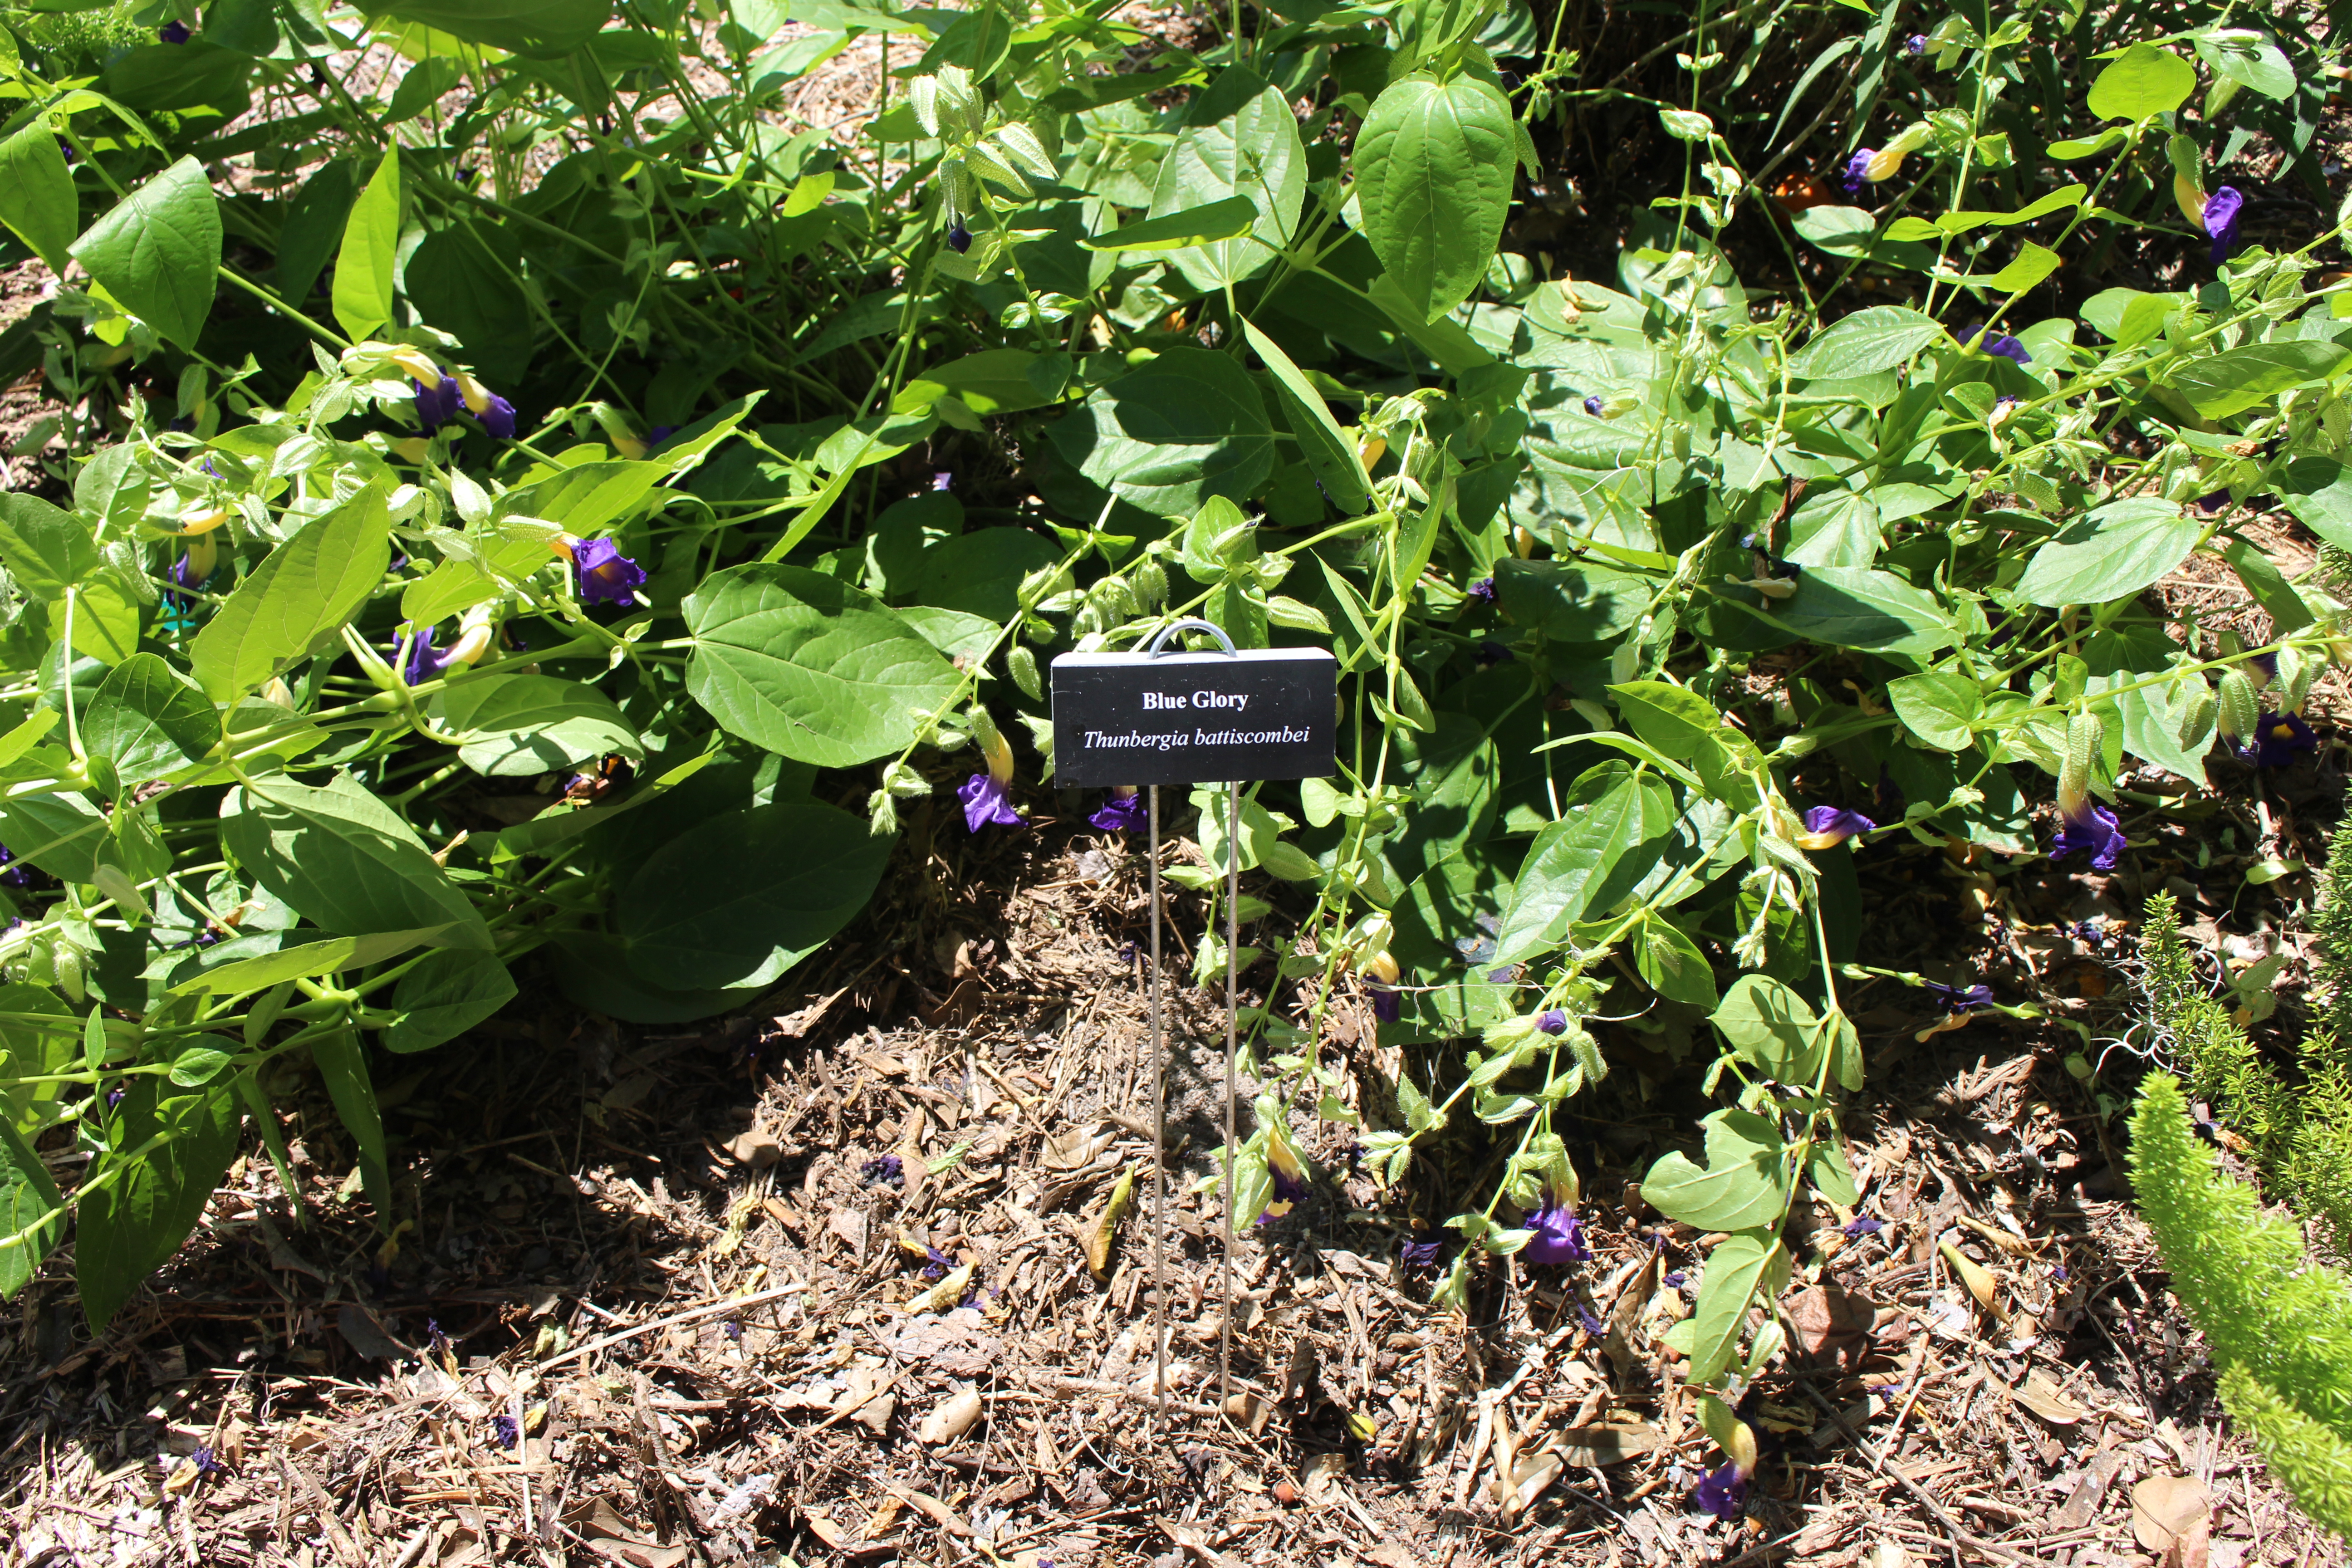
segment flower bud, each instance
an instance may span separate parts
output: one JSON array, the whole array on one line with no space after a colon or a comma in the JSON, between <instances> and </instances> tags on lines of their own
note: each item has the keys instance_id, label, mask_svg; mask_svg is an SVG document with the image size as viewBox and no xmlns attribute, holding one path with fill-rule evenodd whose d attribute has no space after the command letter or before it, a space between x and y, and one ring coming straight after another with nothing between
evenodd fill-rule
<instances>
[{"instance_id":1,"label":"flower bud","mask_svg":"<svg viewBox=\"0 0 2352 1568\"><path fill-rule=\"evenodd\" d=\"M403 346L396 348L387 356L392 363L406 372L426 390L436 390L444 378L438 366L428 353L415 347Z\"/></svg>"},{"instance_id":2,"label":"flower bud","mask_svg":"<svg viewBox=\"0 0 2352 1568\"><path fill-rule=\"evenodd\" d=\"M2232 668L2224 672L2218 682L2216 721L2220 735L2225 742L2233 745L2241 744L2252 733L2259 716L2259 702L2254 683L2244 670Z\"/></svg>"},{"instance_id":3,"label":"flower bud","mask_svg":"<svg viewBox=\"0 0 2352 1568\"><path fill-rule=\"evenodd\" d=\"M1024 694L1034 700L1042 700L1043 688L1036 658L1033 650L1027 645L1015 645L1007 655L1007 670L1015 683Z\"/></svg>"},{"instance_id":4,"label":"flower bud","mask_svg":"<svg viewBox=\"0 0 2352 1568\"><path fill-rule=\"evenodd\" d=\"M2057 800L2062 814L2070 817L2081 816L2087 800L2090 782L2103 742L2103 726L2095 714L2086 711L2076 714L2069 722L2065 750L2059 776Z\"/></svg>"},{"instance_id":5,"label":"flower bud","mask_svg":"<svg viewBox=\"0 0 2352 1568\"><path fill-rule=\"evenodd\" d=\"M391 441L387 447L393 455L408 463L420 465L425 461L429 448L428 438L422 437L409 437Z\"/></svg>"},{"instance_id":6,"label":"flower bud","mask_svg":"<svg viewBox=\"0 0 2352 1568\"><path fill-rule=\"evenodd\" d=\"M1383 437L1370 436L1361 442L1359 448L1359 456L1363 467L1368 472L1375 467L1385 454L1388 446Z\"/></svg>"},{"instance_id":7,"label":"flower bud","mask_svg":"<svg viewBox=\"0 0 2352 1568\"><path fill-rule=\"evenodd\" d=\"M262 689L260 694L263 700L291 712L295 710L295 700L289 686L282 678L273 677Z\"/></svg>"},{"instance_id":8,"label":"flower bud","mask_svg":"<svg viewBox=\"0 0 2352 1568\"><path fill-rule=\"evenodd\" d=\"M1362 971L1367 977L1384 984L1394 984L1399 978L1401 972L1397 962L1391 953L1384 949L1365 958L1362 963Z\"/></svg>"},{"instance_id":9,"label":"flower bud","mask_svg":"<svg viewBox=\"0 0 2352 1568\"><path fill-rule=\"evenodd\" d=\"M2280 705L2283 712L2299 714L2309 694L2323 662L2297 648L2290 647L2280 649L2276 657Z\"/></svg>"},{"instance_id":10,"label":"flower bud","mask_svg":"<svg viewBox=\"0 0 2352 1568\"><path fill-rule=\"evenodd\" d=\"M2198 689L2189 696L2176 736L2183 750L2193 752L2204 743L2214 729L2218 712L2218 702L2211 690L2200 682Z\"/></svg>"},{"instance_id":11,"label":"flower bud","mask_svg":"<svg viewBox=\"0 0 2352 1568\"><path fill-rule=\"evenodd\" d=\"M222 526L228 521L230 514L228 509L215 507L182 516L180 532L184 535L199 535L207 533Z\"/></svg>"},{"instance_id":12,"label":"flower bud","mask_svg":"<svg viewBox=\"0 0 2352 1568\"><path fill-rule=\"evenodd\" d=\"M1138 604L1144 608L1154 608L1165 602L1169 584L1164 566L1157 558L1148 555L1137 563L1129 574Z\"/></svg>"},{"instance_id":13,"label":"flower bud","mask_svg":"<svg viewBox=\"0 0 2352 1568\"><path fill-rule=\"evenodd\" d=\"M192 538L185 548L187 585L199 584L208 580L217 566L219 552L217 539L214 531L207 531Z\"/></svg>"}]
</instances>

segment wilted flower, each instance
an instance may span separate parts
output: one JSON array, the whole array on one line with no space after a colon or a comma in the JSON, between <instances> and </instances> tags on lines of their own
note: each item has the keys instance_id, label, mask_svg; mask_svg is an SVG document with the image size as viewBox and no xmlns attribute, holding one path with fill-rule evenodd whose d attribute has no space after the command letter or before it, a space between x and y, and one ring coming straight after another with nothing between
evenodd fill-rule
<instances>
[{"instance_id":1,"label":"wilted flower","mask_svg":"<svg viewBox=\"0 0 2352 1568\"><path fill-rule=\"evenodd\" d=\"M886 1154L865 1163L860 1169L861 1179L870 1184L899 1185L903 1180L902 1160L898 1155Z\"/></svg>"},{"instance_id":2,"label":"wilted flower","mask_svg":"<svg viewBox=\"0 0 2352 1568\"><path fill-rule=\"evenodd\" d=\"M1810 850L1832 847L1843 843L1849 837L1874 830L1877 825L1870 818L1858 812L1824 805L1808 808L1801 818L1806 831L1795 840L1800 847Z\"/></svg>"},{"instance_id":3,"label":"wilted flower","mask_svg":"<svg viewBox=\"0 0 2352 1568\"><path fill-rule=\"evenodd\" d=\"M1105 802L1088 819L1089 825L1103 832L1133 831L1147 825L1148 816L1147 803L1133 786L1118 786Z\"/></svg>"},{"instance_id":4,"label":"wilted flower","mask_svg":"<svg viewBox=\"0 0 2352 1568\"><path fill-rule=\"evenodd\" d=\"M1433 1268L1440 1260L1443 1243L1437 1240L1403 1242L1400 1248L1401 1261L1409 1268Z\"/></svg>"},{"instance_id":5,"label":"wilted flower","mask_svg":"<svg viewBox=\"0 0 2352 1568\"><path fill-rule=\"evenodd\" d=\"M1884 1222L1874 1217L1861 1216L1846 1224L1843 1228L1843 1235L1850 1240L1858 1240L1865 1237L1876 1234L1884 1229Z\"/></svg>"},{"instance_id":6,"label":"wilted flower","mask_svg":"<svg viewBox=\"0 0 2352 1568\"><path fill-rule=\"evenodd\" d=\"M174 18L158 28L157 37L162 43L169 45L184 45L190 41L193 35L190 29L184 21Z\"/></svg>"},{"instance_id":7,"label":"wilted flower","mask_svg":"<svg viewBox=\"0 0 2352 1568\"><path fill-rule=\"evenodd\" d=\"M572 542L569 552L578 574L578 594L583 603L605 602L625 605L633 603L635 591L647 580L646 574L634 560L621 555L611 540L600 538Z\"/></svg>"},{"instance_id":8,"label":"wilted flower","mask_svg":"<svg viewBox=\"0 0 2352 1568\"><path fill-rule=\"evenodd\" d=\"M1496 601L1496 586L1495 577L1489 576L1470 584L1465 596L1491 605Z\"/></svg>"},{"instance_id":9,"label":"wilted flower","mask_svg":"<svg viewBox=\"0 0 2352 1568\"><path fill-rule=\"evenodd\" d=\"M1581 1235L1581 1223L1570 1205L1549 1201L1527 1216L1527 1226L1535 1233L1520 1253L1528 1263L1553 1264L1587 1261L1592 1256Z\"/></svg>"},{"instance_id":10,"label":"wilted flower","mask_svg":"<svg viewBox=\"0 0 2352 1568\"><path fill-rule=\"evenodd\" d=\"M502 1448L514 1449L518 1445L520 1436L519 1425L512 1415L501 1414L492 1417L494 1438Z\"/></svg>"},{"instance_id":11,"label":"wilted flower","mask_svg":"<svg viewBox=\"0 0 2352 1568\"><path fill-rule=\"evenodd\" d=\"M996 779L990 772L974 773L956 792L962 804L969 831L976 833L989 822L1009 826L1021 825L1023 820L1006 798L1006 784Z\"/></svg>"},{"instance_id":12,"label":"wilted flower","mask_svg":"<svg viewBox=\"0 0 2352 1568\"><path fill-rule=\"evenodd\" d=\"M1579 1301L1573 1304L1580 1324L1589 1334L1598 1338L1605 1335L1607 1324L1583 1302Z\"/></svg>"},{"instance_id":13,"label":"wilted flower","mask_svg":"<svg viewBox=\"0 0 2352 1568\"><path fill-rule=\"evenodd\" d=\"M2243 195L2231 186L2225 185L2218 188L2206 202L2201 217L2202 226L2211 240L2210 260L2218 268L2237 247L2240 239L2240 223L2244 203Z\"/></svg>"},{"instance_id":14,"label":"wilted flower","mask_svg":"<svg viewBox=\"0 0 2352 1568\"><path fill-rule=\"evenodd\" d=\"M1542 1033L1556 1037L1565 1034L1569 1026L1569 1020L1563 1009L1554 1008L1541 1013L1536 1020L1535 1027Z\"/></svg>"},{"instance_id":15,"label":"wilted flower","mask_svg":"<svg viewBox=\"0 0 2352 1568\"><path fill-rule=\"evenodd\" d=\"M937 1280L942 1279L956 1264L955 1259L936 1247L927 1245L924 1249L928 1261L919 1272L919 1278L928 1280Z\"/></svg>"},{"instance_id":16,"label":"wilted flower","mask_svg":"<svg viewBox=\"0 0 2352 1568\"><path fill-rule=\"evenodd\" d=\"M1721 1521L1738 1519L1743 1508L1748 1480L1737 1461L1729 1461L1704 1477L1694 1490L1693 1501L1697 1508Z\"/></svg>"},{"instance_id":17,"label":"wilted flower","mask_svg":"<svg viewBox=\"0 0 2352 1568\"><path fill-rule=\"evenodd\" d=\"M2085 795L2071 811L2062 800L2061 828L2050 851L2052 860L2063 860L2077 850L2089 850L2094 869L2112 869L2126 843L2116 815Z\"/></svg>"},{"instance_id":18,"label":"wilted flower","mask_svg":"<svg viewBox=\"0 0 2352 1568\"><path fill-rule=\"evenodd\" d=\"M2253 759L2260 767L2276 768L2291 765L2298 755L2315 752L2318 742L2309 724L2299 713L2284 712L2264 717L2257 723Z\"/></svg>"},{"instance_id":19,"label":"wilted flower","mask_svg":"<svg viewBox=\"0 0 2352 1568\"><path fill-rule=\"evenodd\" d=\"M959 218L951 225L947 236L947 245L960 256L969 252L973 236Z\"/></svg>"},{"instance_id":20,"label":"wilted flower","mask_svg":"<svg viewBox=\"0 0 2352 1568\"><path fill-rule=\"evenodd\" d=\"M1850 195L1858 195L1866 177L1866 172L1875 154L1874 150L1865 148L1858 151L1850 158L1843 172L1842 183L1845 193Z\"/></svg>"},{"instance_id":21,"label":"wilted flower","mask_svg":"<svg viewBox=\"0 0 2352 1568\"><path fill-rule=\"evenodd\" d=\"M208 1446L199 1446L190 1457L191 1463L200 1475L209 1476L218 1473L224 1468L218 1461L214 1449Z\"/></svg>"},{"instance_id":22,"label":"wilted flower","mask_svg":"<svg viewBox=\"0 0 2352 1568\"><path fill-rule=\"evenodd\" d=\"M1603 416L1604 408L1604 401L1598 394L1588 395L1583 401L1584 410L1591 416L1600 417Z\"/></svg>"},{"instance_id":23,"label":"wilted flower","mask_svg":"<svg viewBox=\"0 0 2352 1568\"><path fill-rule=\"evenodd\" d=\"M1947 1013L1957 1015L1992 1005L1995 997L1990 986L1981 984L1960 988L1932 982L1923 982L1923 987L1935 996Z\"/></svg>"}]
</instances>

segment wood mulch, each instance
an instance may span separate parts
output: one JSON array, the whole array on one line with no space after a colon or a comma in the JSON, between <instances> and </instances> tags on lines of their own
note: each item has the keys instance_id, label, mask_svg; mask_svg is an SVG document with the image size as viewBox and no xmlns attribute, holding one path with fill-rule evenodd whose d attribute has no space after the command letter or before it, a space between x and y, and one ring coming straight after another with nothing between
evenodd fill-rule
<instances>
[{"instance_id":1,"label":"wood mulch","mask_svg":"<svg viewBox=\"0 0 2352 1568\"><path fill-rule=\"evenodd\" d=\"M1719 1522L1691 1505L1713 1453L1664 1345L1711 1242L1642 1206L1639 1174L1691 1127L1688 1075L1655 1039L1612 1026L1612 1077L1569 1108L1595 1257L1583 1266L1486 1268L1464 1314L1439 1310L1399 1248L1467 1193L1489 1146L1452 1135L1396 1194L1374 1186L1337 1123L1293 1120L1321 1175L1307 1203L1237 1241L1229 1399L1220 1400L1221 1252L1211 1175L1220 1142L1222 1010L1172 942L1167 1412L1154 1400L1150 1081L1137 942L1144 918L1140 852L1048 822L954 845L799 988L709 1026L635 1030L540 997L463 1044L378 1066L402 1174L388 1241L361 1198L330 1106L299 1074L275 1084L302 1191L285 1194L259 1154L231 1170L198 1240L99 1339L82 1326L66 1268L53 1261L0 1330L0 1564L710 1564L1756 1563L2305 1564L2343 1559L2287 1502L2219 1408L2205 1360L2122 1193L2114 1142L2137 1060L2119 1048L2134 968L2126 921L2080 933L2066 900L2124 906L2178 873L2182 847L2152 841L2114 879L1979 872L1919 847L1873 851L1861 869L1881 935L1865 961L1909 968L1933 945L1948 979L1990 978L2004 1001L2040 1000L2049 1023L1990 1016L1921 1038L1936 1010L1920 992L1881 980L1851 990L1872 1073L1847 1118L1862 1205L1798 1216L1798 1271L1779 1302L1792 1343L1742 1397L1765 1454L1742 1518ZM1351 1001L1323 1044L1347 1104L1376 1120L1395 1055L1373 1046ZM1139 1184L1097 1275L1087 1253L1126 1175ZM1198 930L1198 903L1177 892L1171 931ZM2085 1048L2105 1053L2091 1086L2065 1065ZM1989 879L1991 920L1954 917Z\"/></svg>"}]
</instances>

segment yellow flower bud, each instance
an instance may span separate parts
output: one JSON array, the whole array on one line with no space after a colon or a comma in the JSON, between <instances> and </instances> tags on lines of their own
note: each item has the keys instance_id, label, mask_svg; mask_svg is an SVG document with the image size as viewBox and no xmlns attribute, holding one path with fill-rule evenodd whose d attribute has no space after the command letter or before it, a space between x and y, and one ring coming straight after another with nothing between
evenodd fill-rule
<instances>
[{"instance_id":1,"label":"yellow flower bud","mask_svg":"<svg viewBox=\"0 0 2352 1568\"><path fill-rule=\"evenodd\" d=\"M429 354L415 347L403 346L394 349L388 356L392 363L405 371L427 390L437 389L443 378L440 370Z\"/></svg>"},{"instance_id":2,"label":"yellow flower bud","mask_svg":"<svg viewBox=\"0 0 2352 1568\"><path fill-rule=\"evenodd\" d=\"M1014 773L1014 757L1008 742L1000 731L988 737L982 747L990 773L999 785L1006 785L1012 782Z\"/></svg>"},{"instance_id":3,"label":"yellow flower bud","mask_svg":"<svg viewBox=\"0 0 2352 1568\"><path fill-rule=\"evenodd\" d=\"M1359 454L1361 462L1367 472L1374 468L1384 455L1387 448L1385 439L1375 435L1364 440L1360 446Z\"/></svg>"},{"instance_id":4,"label":"yellow flower bud","mask_svg":"<svg viewBox=\"0 0 2352 1568\"><path fill-rule=\"evenodd\" d=\"M216 566L219 553L216 537L213 531L209 531L194 537L184 549L188 564L187 580L190 584L200 584L208 579Z\"/></svg>"},{"instance_id":5,"label":"yellow flower bud","mask_svg":"<svg viewBox=\"0 0 2352 1568\"><path fill-rule=\"evenodd\" d=\"M478 416L481 416L488 409L491 394L469 373L462 371L455 374L454 378L464 404L469 412Z\"/></svg>"},{"instance_id":6,"label":"yellow flower bud","mask_svg":"<svg viewBox=\"0 0 2352 1568\"><path fill-rule=\"evenodd\" d=\"M2204 233L2203 212L2206 201L2204 194L2197 183L2182 174L2176 172L2173 191L2177 205L2195 232Z\"/></svg>"},{"instance_id":7,"label":"yellow flower bud","mask_svg":"<svg viewBox=\"0 0 2352 1568\"><path fill-rule=\"evenodd\" d=\"M568 562L573 558L573 552L582 542L578 537L566 532L559 532L548 540L547 543L551 554Z\"/></svg>"},{"instance_id":8,"label":"yellow flower bud","mask_svg":"<svg viewBox=\"0 0 2352 1568\"><path fill-rule=\"evenodd\" d=\"M181 521L180 532L184 535L198 535L207 533L220 527L227 521L230 512L225 508L211 508L197 512L184 515Z\"/></svg>"},{"instance_id":9,"label":"yellow flower bud","mask_svg":"<svg viewBox=\"0 0 2352 1568\"><path fill-rule=\"evenodd\" d=\"M410 437L389 442L389 449L393 455L409 463L421 465L425 459L428 449L428 440L422 437Z\"/></svg>"},{"instance_id":10,"label":"yellow flower bud","mask_svg":"<svg viewBox=\"0 0 2352 1568\"><path fill-rule=\"evenodd\" d=\"M610 438L614 450L623 458L633 461L644 458L648 449L644 442L634 437L613 434Z\"/></svg>"},{"instance_id":11,"label":"yellow flower bud","mask_svg":"<svg viewBox=\"0 0 2352 1568\"><path fill-rule=\"evenodd\" d=\"M472 665L478 662L489 648L492 634L488 625L478 625L464 629L457 639L442 658L441 662L445 668L450 665Z\"/></svg>"},{"instance_id":12,"label":"yellow flower bud","mask_svg":"<svg viewBox=\"0 0 2352 1568\"><path fill-rule=\"evenodd\" d=\"M1385 950L1369 957L1363 963L1364 973L1370 978L1385 984L1393 984L1399 978L1401 972L1397 962L1391 954Z\"/></svg>"},{"instance_id":13,"label":"yellow flower bud","mask_svg":"<svg viewBox=\"0 0 2352 1568\"><path fill-rule=\"evenodd\" d=\"M291 691L283 679L273 677L262 689L260 694L262 699L290 712L294 710L295 703Z\"/></svg>"}]
</instances>

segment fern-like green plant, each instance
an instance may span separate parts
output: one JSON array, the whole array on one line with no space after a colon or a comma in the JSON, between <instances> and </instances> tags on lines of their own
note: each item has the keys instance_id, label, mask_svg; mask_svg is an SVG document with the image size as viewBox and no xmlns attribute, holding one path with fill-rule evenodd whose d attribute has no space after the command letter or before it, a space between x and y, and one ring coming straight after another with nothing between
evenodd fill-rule
<instances>
[{"instance_id":1,"label":"fern-like green plant","mask_svg":"<svg viewBox=\"0 0 2352 1568\"><path fill-rule=\"evenodd\" d=\"M2147 900L2143 921L2144 987L2158 1041L2179 1065L2192 1099L2224 1108L2234 1128L2252 1144L2255 1156L2266 1169L2276 1170L2289 1151L2299 1120L2297 1104L2225 1006L2210 994L2178 930L2178 910L2171 894L2159 892Z\"/></svg>"},{"instance_id":2,"label":"fern-like green plant","mask_svg":"<svg viewBox=\"0 0 2352 1568\"><path fill-rule=\"evenodd\" d=\"M2209 1343L2226 1405L2249 1432L2265 1460L2311 1519L2352 1540L2352 1283L2335 1269L2308 1264L2297 1228L2263 1215L2252 1191L2225 1175L2194 1136L2178 1081L2155 1072L2145 1081L2132 1121L2131 1172L2139 1204L2172 1278L2174 1291Z\"/></svg>"}]
</instances>

